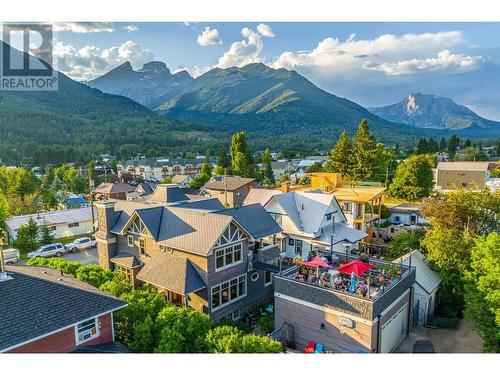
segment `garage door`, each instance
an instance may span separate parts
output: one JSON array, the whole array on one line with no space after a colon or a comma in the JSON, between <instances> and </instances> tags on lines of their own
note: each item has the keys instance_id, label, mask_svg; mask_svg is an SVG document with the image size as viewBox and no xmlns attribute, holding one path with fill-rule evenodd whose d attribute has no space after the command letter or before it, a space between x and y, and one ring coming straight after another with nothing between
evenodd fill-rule
<instances>
[{"instance_id":1,"label":"garage door","mask_svg":"<svg viewBox=\"0 0 500 375\"><path fill-rule=\"evenodd\" d=\"M406 304L382 326L381 333L381 353L389 353L395 349L402 341L406 337L407 324L408 304Z\"/></svg>"}]
</instances>

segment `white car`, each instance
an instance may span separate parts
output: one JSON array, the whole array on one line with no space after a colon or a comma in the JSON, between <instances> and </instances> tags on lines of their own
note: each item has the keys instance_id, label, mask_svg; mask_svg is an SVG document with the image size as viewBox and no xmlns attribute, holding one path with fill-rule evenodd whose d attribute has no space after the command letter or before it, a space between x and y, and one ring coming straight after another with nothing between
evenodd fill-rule
<instances>
[{"instance_id":1,"label":"white car","mask_svg":"<svg viewBox=\"0 0 500 375\"><path fill-rule=\"evenodd\" d=\"M9 249L1 250L3 255L4 263L7 264L12 263L17 263L20 259L20 251L17 249L11 248Z\"/></svg>"},{"instance_id":2,"label":"white car","mask_svg":"<svg viewBox=\"0 0 500 375\"><path fill-rule=\"evenodd\" d=\"M61 243L55 243L53 244L43 245L36 250L27 254L27 258L29 259L39 257L50 257L55 256L59 257L67 251Z\"/></svg>"},{"instance_id":3,"label":"white car","mask_svg":"<svg viewBox=\"0 0 500 375\"><path fill-rule=\"evenodd\" d=\"M75 253L81 250L87 249L96 246L96 240L89 237L83 237L77 239L71 243L67 244L65 247L67 251Z\"/></svg>"}]
</instances>

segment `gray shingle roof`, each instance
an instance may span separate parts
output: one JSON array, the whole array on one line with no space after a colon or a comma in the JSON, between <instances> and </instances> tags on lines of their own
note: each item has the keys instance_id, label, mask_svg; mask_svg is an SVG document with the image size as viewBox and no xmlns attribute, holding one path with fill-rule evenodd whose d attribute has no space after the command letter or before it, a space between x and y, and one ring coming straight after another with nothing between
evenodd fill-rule
<instances>
[{"instance_id":1,"label":"gray shingle roof","mask_svg":"<svg viewBox=\"0 0 500 375\"><path fill-rule=\"evenodd\" d=\"M258 203L254 204L226 210L218 212L221 214L231 216L251 234L254 239L258 239L276 234L281 233L283 230L262 206Z\"/></svg>"},{"instance_id":2,"label":"gray shingle roof","mask_svg":"<svg viewBox=\"0 0 500 375\"><path fill-rule=\"evenodd\" d=\"M250 184L256 180L252 178L245 178L237 176L225 176L227 177L218 178L208 182L202 188L213 190L224 190L227 188L228 191L233 191L240 188L245 185Z\"/></svg>"},{"instance_id":3,"label":"gray shingle roof","mask_svg":"<svg viewBox=\"0 0 500 375\"><path fill-rule=\"evenodd\" d=\"M418 250L413 251L393 261L395 263L399 263L401 260L404 265L409 265L411 254L411 265L416 268L416 282L429 294L433 292L440 284L442 280L438 273L432 270L425 256Z\"/></svg>"},{"instance_id":4,"label":"gray shingle roof","mask_svg":"<svg viewBox=\"0 0 500 375\"><path fill-rule=\"evenodd\" d=\"M187 179L191 176L187 175L183 175L177 174L172 177L171 182L175 184L181 184Z\"/></svg>"},{"instance_id":5,"label":"gray shingle roof","mask_svg":"<svg viewBox=\"0 0 500 375\"><path fill-rule=\"evenodd\" d=\"M125 252L121 252L109 260L112 261L110 262L120 265L124 266L128 268L133 268L137 267L141 265L141 262L133 255Z\"/></svg>"},{"instance_id":6,"label":"gray shingle roof","mask_svg":"<svg viewBox=\"0 0 500 375\"><path fill-rule=\"evenodd\" d=\"M186 201L189 199L181 190L178 185L172 184L158 184L154 192L148 199L149 202L160 203L172 203Z\"/></svg>"},{"instance_id":7,"label":"gray shingle roof","mask_svg":"<svg viewBox=\"0 0 500 375\"><path fill-rule=\"evenodd\" d=\"M8 268L8 272L12 279L0 282L0 352L8 348L50 333L104 313L126 307L126 302L108 295L96 288L72 278L61 276L59 271L41 267L16 266Z\"/></svg>"},{"instance_id":8,"label":"gray shingle roof","mask_svg":"<svg viewBox=\"0 0 500 375\"><path fill-rule=\"evenodd\" d=\"M158 252L144 265L137 275L138 279L150 284L169 290L182 295L186 295L192 292L202 289L206 287L205 283L194 265L188 259L175 256L168 253Z\"/></svg>"}]
</instances>

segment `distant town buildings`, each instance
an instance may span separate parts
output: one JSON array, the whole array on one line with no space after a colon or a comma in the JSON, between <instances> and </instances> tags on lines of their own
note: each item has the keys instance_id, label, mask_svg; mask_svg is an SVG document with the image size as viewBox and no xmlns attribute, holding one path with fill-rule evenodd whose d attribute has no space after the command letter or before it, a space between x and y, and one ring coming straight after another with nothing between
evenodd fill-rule
<instances>
[{"instance_id":1,"label":"distant town buildings","mask_svg":"<svg viewBox=\"0 0 500 375\"><path fill-rule=\"evenodd\" d=\"M197 158L195 159L180 159L158 158L148 158L121 162L117 164L117 171L119 180L125 172L126 173L134 177L140 176L145 180L154 180L161 181L164 177L178 175L195 175L199 173L202 166L205 162L205 158Z\"/></svg>"}]
</instances>

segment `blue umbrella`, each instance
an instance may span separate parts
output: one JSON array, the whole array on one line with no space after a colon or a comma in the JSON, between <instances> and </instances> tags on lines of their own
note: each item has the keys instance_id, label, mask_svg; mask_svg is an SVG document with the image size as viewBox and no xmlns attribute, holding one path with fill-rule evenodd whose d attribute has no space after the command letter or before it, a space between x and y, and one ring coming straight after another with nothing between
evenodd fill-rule
<instances>
[{"instance_id":1,"label":"blue umbrella","mask_svg":"<svg viewBox=\"0 0 500 375\"><path fill-rule=\"evenodd\" d=\"M356 289L356 277L354 272L351 273L351 278L349 290L350 293L354 293Z\"/></svg>"}]
</instances>

